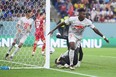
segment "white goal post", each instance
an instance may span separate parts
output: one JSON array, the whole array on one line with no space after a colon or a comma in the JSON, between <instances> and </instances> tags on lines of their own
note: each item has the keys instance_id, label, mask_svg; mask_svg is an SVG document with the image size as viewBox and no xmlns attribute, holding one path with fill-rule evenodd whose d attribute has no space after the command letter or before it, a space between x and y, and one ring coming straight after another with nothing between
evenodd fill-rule
<instances>
[{"instance_id":1,"label":"white goal post","mask_svg":"<svg viewBox=\"0 0 116 77\"><path fill-rule=\"evenodd\" d=\"M46 0L46 59L44 67L46 68L50 68L50 35L49 37L48 33L50 30L50 0Z\"/></svg>"},{"instance_id":2,"label":"white goal post","mask_svg":"<svg viewBox=\"0 0 116 77\"><path fill-rule=\"evenodd\" d=\"M21 1L23 0L17 0L20 2L15 2L14 0L14 2L11 0L7 0L7 2L1 6L5 7L1 9L1 10L5 12L6 14L3 15L1 15L0 22L1 25L2 23L2 26L0 26L0 66L7 66L11 68L12 69L30 69L30 68L34 69L43 68L48 68L46 69L50 68L50 35L48 35L48 33L50 30L50 0L25 0ZM41 52L41 48L39 44L38 47L37 46L35 54L33 57L32 54L33 47L34 41L34 37L35 33L34 33L35 31L34 24L33 22L32 29L32 30L24 44L13 58L13 60L5 60L5 56L9 48L12 44L14 36L15 36L16 30L16 25L17 21L20 17L24 16L24 8L34 8L34 12L35 10L37 13L38 8L41 9L45 8L44 9L46 13L46 30L45 35L46 43L45 56L42 56ZM8 57L9 59L11 55L17 46L14 46L10 53L9 57ZM4 8L8 8L11 6L10 4L12 4L13 7L11 7L11 8L7 10L8 9L4 10L6 9ZM7 14L8 14L6 17L4 16ZM3 2L1 1L0 1L1 4ZM13 8L14 6L17 8ZM10 13L8 12L11 11ZM40 3L40 7L39 5ZM6 7L4 6L8 6Z\"/></svg>"}]
</instances>

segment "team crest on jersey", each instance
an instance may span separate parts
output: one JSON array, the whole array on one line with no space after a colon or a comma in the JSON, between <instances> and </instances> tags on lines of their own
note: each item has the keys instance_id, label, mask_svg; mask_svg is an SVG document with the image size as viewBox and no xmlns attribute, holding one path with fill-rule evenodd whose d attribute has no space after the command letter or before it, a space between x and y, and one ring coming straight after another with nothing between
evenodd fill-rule
<instances>
[{"instance_id":1,"label":"team crest on jersey","mask_svg":"<svg viewBox=\"0 0 116 77\"><path fill-rule=\"evenodd\" d=\"M81 25L78 25L73 27L76 29L83 29L85 27Z\"/></svg>"}]
</instances>

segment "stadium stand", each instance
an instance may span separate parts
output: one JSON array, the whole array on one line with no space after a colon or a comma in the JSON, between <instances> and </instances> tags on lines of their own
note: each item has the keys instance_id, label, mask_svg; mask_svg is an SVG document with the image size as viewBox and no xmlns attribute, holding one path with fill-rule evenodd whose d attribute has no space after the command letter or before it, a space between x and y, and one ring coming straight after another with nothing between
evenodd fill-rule
<instances>
[{"instance_id":1,"label":"stadium stand","mask_svg":"<svg viewBox=\"0 0 116 77\"><path fill-rule=\"evenodd\" d=\"M77 10L80 8L85 8L87 11L87 17L93 21L94 22L116 22L116 0L51 0L53 5L54 5L54 6L58 13L59 16L60 14L62 18L63 17L66 15L73 16L71 15L76 15L78 14Z\"/></svg>"},{"instance_id":2,"label":"stadium stand","mask_svg":"<svg viewBox=\"0 0 116 77\"><path fill-rule=\"evenodd\" d=\"M0 0L0 20L5 20L9 21L18 20L18 18L24 16L24 10L27 9L32 9L35 14L39 8L45 9L45 0Z\"/></svg>"}]
</instances>

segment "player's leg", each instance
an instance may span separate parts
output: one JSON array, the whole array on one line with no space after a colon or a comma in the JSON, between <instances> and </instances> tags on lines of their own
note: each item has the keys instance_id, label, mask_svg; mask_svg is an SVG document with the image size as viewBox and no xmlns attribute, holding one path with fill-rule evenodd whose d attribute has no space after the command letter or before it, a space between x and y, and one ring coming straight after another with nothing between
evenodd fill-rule
<instances>
[{"instance_id":1,"label":"player's leg","mask_svg":"<svg viewBox=\"0 0 116 77\"><path fill-rule=\"evenodd\" d=\"M80 67L82 59L83 59L83 54L82 47L80 45L79 54L78 52L79 58L79 60L77 64L77 67Z\"/></svg>"},{"instance_id":2,"label":"player's leg","mask_svg":"<svg viewBox=\"0 0 116 77\"><path fill-rule=\"evenodd\" d=\"M82 61L83 57L83 53L82 48L80 45L79 54L79 61Z\"/></svg>"},{"instance_id":3,"label":"player's leg","mask_svg":"<svg viewBox=\"0 0 116 77\"><path fill-rule=\"evenodd\" d=\"M17 52L18 52L21 47L22 47L23 43L19 43L18 48L17 46L12 54L11 53L10 60L12 60L14 56Z\"/></svg>"},{"instance_id":4,"label":"player's leg","mask_svg":"<svg viewBox=\"0 0 116 77\"><path fill-rule=\"evenodd\" d=\"M68 35L66 39L67 45L68 51L70 47L70 46L68 37Z\"/></svg>"},{"instance_id":5,"label":"player's leg","mask_svg":"<svg viewBox=\"0 0 116 77\"><path fill-rule=\"evenodd\" d=\"M78 53L80 52L78 52L80 48L78 47L77 47L74 53L74 58L73 65L76 66L78 62Z\"/></svg>"},{"instance_id":6,"label":"player's leg","mask_svg":"<svg viewBox=\"0 0 116 77\"><path fill-rule=\"evenodd\" d=\"M9 48L5 56L6 61L8 56L9 56L10 52L16 43L16 39L14 39L14 42L12 44Z\"/></svg>"},{"instance_id":7,"label":"player's leg","mask_svg":"<svg viewBox=\"0 0 116 77\"><path fill-rule=\"evenodd\" d=\"M46 43L44 35L42 35L41 37L42 43L43 41L42 52L41 50L43 56L44 54L45 56L45 49Z\"/></svg>"},{"instance_id":8,"label":"player's leg","mask_svg":"<svg viewBox=\"0 0 116 77\"><path fill-rule=\"evenodd\" d=\"M27 38L29 34L27 33L28 34L23 34L21 39L20 40L18 45L15 49L13 53L11 54L10 59L11 59L11 61L14 56L19 50L20 49Z\"/></svg>"},{"instance_id":9,"label":"player's leg","mask_svg":"<svg viewBox=\"0 0 116 77\"><path fill-rule=\"evenodd\" d=\"M40 38L39 35L35 34L35 40L33 46L32 56L34 56L37 46L37 44Z\"/></svg>"},{"instance_id":10,"label":"player's leg","mask_svg":"<svg viewBox=\"0 0 116 77\"><path fill-rule=\"evenodd\" d=\"M73 69L73 65L74 55L75 47L74 49L75 45L74 42L70 42L70 44L69 55L70 65L70 69Z\"/></svg>"},{"instance_id":11,"label":"player's leg","mask_svg":"<svg viewBox=\"0 0 116 77\"><path fill-rule=\"evenodd\" d=\"M58 30L60 33L62 37L63 33L64 28L63 27L59 27Z\"/></svg>"},{"instance_id":12,"label":"player's leg","mask_svg":"<svg viewBox=\"0 0 116 77\"><path fill-rule=\"evenodd\" d=\"M20 36L20 33L17 32L14 38L14 40L12 44L9 48L5 56L5 59L7 59L8 55L9 57L10 52L14 46L15 46L16 42Z\"/></svg>"},{"instance_id":13,"label":"player's leg","mask_svg":"<svg viewBox=\"0 0 116 77\"><path fill-rule=\"evenodd\" d=\"M57 67L62 68L63 67L68 68L69 66L69 59L68 55L64 57L63 57L62 53L56 60L55 58L55 65L56 63Z\"/></svg>"},{"instance_id":14,"label":"player's leg","mask_svg":"<svg viewBox=\"0 0 116 77\"><path fill-rule=\"evenodd\" d=\"M69 40L70 47L69 52L69 57L70 65L70 69L76 69L72 66L74 66L73 63L74 57L74 53L76 46L76 40L77 40L75 36L73 35L75 34L69 33L69 38L68 36Z\"/></svg>"}]
</instances>

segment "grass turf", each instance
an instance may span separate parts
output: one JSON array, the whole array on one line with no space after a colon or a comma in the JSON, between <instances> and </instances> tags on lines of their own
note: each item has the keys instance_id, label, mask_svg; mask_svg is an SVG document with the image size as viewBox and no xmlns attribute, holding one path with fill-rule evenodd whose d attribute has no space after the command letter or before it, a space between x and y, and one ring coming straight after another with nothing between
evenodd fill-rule
<instances>
[{"instance_id":1,"label":"grass turf","mask_svg":"<svg viewBox=\"0 0 116 77\"><path fill-rule=\"evenodd\" d=\"M63 68L65 69L60 69L55 66L54 62L55 58L56 58L62 53L66 51L66 48L56 48L54 53L52 54L51 55L50 62L50 66L51 68L65 71L70 71L67 73L68 72L62 72L53 70L45 69L25 69L15 70L17 69L9 70L0 70L0 77L87 77L91 76L104 77L116 77L116 48L99 48L101 49L93 48L83 48L83 50L84 54L82 63L80 68L77 68L74 70L67 69ZM7 50L7 48L0 48L0 60L3 60L3 58ZM32 57L33 56L27 56L29 58L24 62L28 63L28 61L33 60ZM25 57L25 56L23 56L15 59L17 60L19 59L20 61L26 58ZM30 47L28 49L28 47L26 48L30 53L29 53L25 55L31 55L31 54ZM5 64L4 63L3 61L0 61L0 66ZM20 54L26 53L21 51L22 52L17 53L17 57L18 57L19 53ZM23 51L25 49L25 46L24 49L22 48ZM71 72L73 73L68 73ZM35 63L37 63L36 61Z\"/></svg>"}]
</instances>

